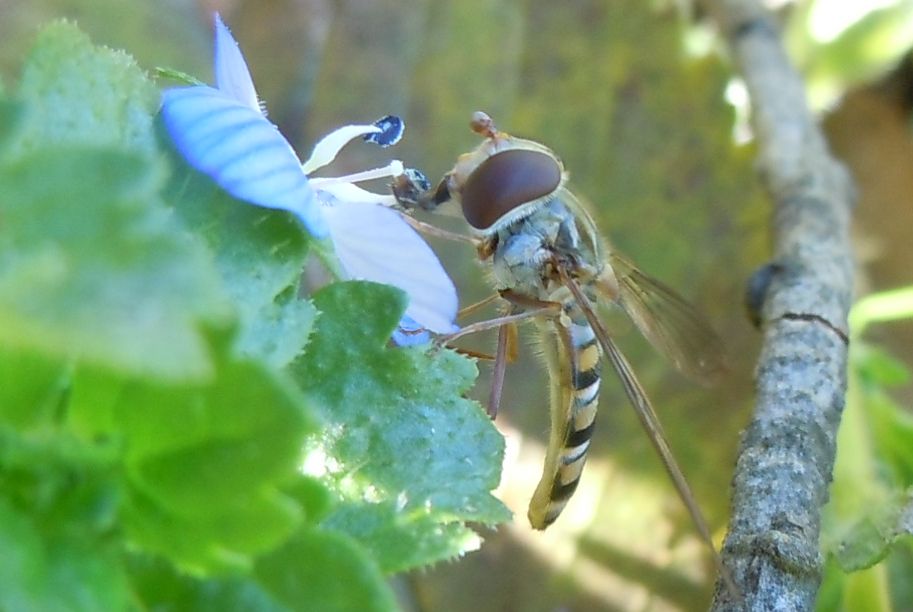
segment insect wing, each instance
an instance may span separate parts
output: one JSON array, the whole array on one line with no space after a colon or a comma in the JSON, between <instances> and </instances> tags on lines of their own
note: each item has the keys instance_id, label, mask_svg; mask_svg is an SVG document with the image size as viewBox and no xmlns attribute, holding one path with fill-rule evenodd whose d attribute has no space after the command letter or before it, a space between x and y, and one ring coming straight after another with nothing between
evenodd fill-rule
<instances>
[{"instance_id":1,"label":"insect wing","mask_svg":"<svg viewBox=\"0 0 913 612\"><path fill-rule=\"evenodd\" d=\"M695 309L672 289L641 271L624 258L613 254L608 260L617 277L619 291L618 302L648 341L660 352L668 356L677 369L698 381L711 383L719 379L725 370L725 351L722 342L712 328Z\"/></svg>"},{"instance_id":2,"label":"insect wing","mask_svg":"<svg viewBox=\"0 0 913 612\"><path fill-rule=\"evenodd\" d=\"M375 203L353 202L338 202L323 208L338 257L350 278L369 280L394 286L407 293L410 301L405 316L424 328L437 333L452 333L458 329L454 322L458 305L455 287L432 250L416 232L404 221L399 212Z\"/></svg>"},{"instance_id":3,"label":"insect wing","mask_svg":"<svg viewBox=\"0 0 913 612\"><path fill-rule=\"evenodd\" d=\"M740 593L714 544L709 526L683 473L674 456L668 443L668 439L653 405L628 362L596 315L589 300L573 279L563 270L559 270L563 282L573 294L595 334L604 354L614 369L648 437L658 454L666 471L673 483L680 498L688 511L701 538L711 552L727 589L737 601L741 599ZM624 262L632 270L637 270L630 263ZM677 295L660 285L680 301Z\"/></svg>"}]
</instances>

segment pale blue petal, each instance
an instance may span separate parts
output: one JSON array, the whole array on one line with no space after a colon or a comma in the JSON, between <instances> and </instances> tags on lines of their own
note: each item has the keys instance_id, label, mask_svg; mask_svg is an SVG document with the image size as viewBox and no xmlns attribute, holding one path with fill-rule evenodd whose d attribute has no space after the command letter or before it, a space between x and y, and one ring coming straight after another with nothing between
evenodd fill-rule
<instances>
[{"instance_id":1,"label":"pale blue petal","mask_svg":"<svg viewBox=\"0 0 913 612\"><path fill-rule=\"evenodd\" d=\"M205 86L168 89L163 95L162 116L166 127L177 149L193 167L208 175L221 187L236 198L264 207L287 210L296 214L315 237L325 237L328 231L322 211L294 152L275 127L257 111L229 97L219 90Z\"/></svg>"},{"instance_id":2,"label":"pale blue petal","mask_svg":"<svg viewBox=\"0 0 913 612\"><path fill-rule=\"evenodd\" d=\"M425 344L431 341L431 334L422 326L414 321L409 316L404 316L400 321L397 328L392 335L392 339L398 346L413 346Z\"/></svg>"},{"instance_id":3,"label":"pale blue petal","mask_svg":"<svg viewBox=\"0 0 913 612\"><path fill-rule=\"evenodd\" d=\"M331 206L323 206L336 252L347 274L352 278L369 280L398 287L408 294L409 302L405 315L421 326L436 333L452 333L458 329L454 322L458 306L455 287L432 250L416 232L405 222L397 211L377 204L346 202L338 202Z\"/></svg>"},{"instance_id":4,"label":"pale blue petal","mask_svg":"<svg viewBox=\"0 0 913 612\"><path fill-rule=\"evenodd\" d=\"M214 16L215 34L215 64L214 69L217 88L233 99L252 109L262 112L258 100L250 72L237 43L217 12Z\"/></svg>"}]
</instances>

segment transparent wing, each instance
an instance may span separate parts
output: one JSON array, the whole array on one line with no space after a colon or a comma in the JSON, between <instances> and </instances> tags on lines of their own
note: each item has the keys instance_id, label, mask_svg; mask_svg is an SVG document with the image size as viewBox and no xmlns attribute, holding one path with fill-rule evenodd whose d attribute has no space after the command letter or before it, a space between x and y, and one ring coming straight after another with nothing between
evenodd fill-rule
<instances>
[{"instance_id":1,"label":"transparent wing","mask_svg":"<svg viewBox=\"0 0 913 612\"><path fill-rule=\"evenodd\" d=\"M338 202L323 208L337 254L346 272L351 278L368 280L394 286L403 290L410 297L406 317L423 327L437 333L452 333L458 329L454 323L458 305L455 287L432 250L416 232L404 221L399 212L378 204L358 202Z\"/></svg>"},{"instance_id":2,"label":"transparent wing","mask_svg":"<svg viewBox=\"0 0 913 612\"><path fill-rule=\"evenodd\" d=\"M648 437L658 454L683 503L691 516L694 526L711 553L727 589L736 601L741 600L741 595L732 578L731 574L715 547L709 526L685 477L668 443L668 439L653 405L628 362L594 312L592 305L581 289L565 270L559 268L563 283L570 289L591 326L604 353L615 370L632 405ZM621 260L628 268L654 283L675 298L677 302L684 303L674 292L639 272L635 267L625 261ZM624 271L616 268L616 272L624 277Z\"/></svg>"},{"instance_id":3,"label":"transparent wing","mask_svg":"<svg viewBox=\"0 0 913 612\"><path fill-rule=\"evenodd\" d=\"M218 185L235 197L263 207L287 210L296 214L314 236L323 237L327 232L321 209L294 152L275 127L258 111L211 87L195 86L171 89L164 92L161 112L165 126L177 149L191 166L211 177Z\"/></svg>"},{"instance_id":4,"label":"transparent wing","mask_svg":"<svg viewBox=\"0 0 913 612\"><path fill-rule=\"evenodd\" d=\"M719 379L726 370L726 361L724 345L716 333L698 312L672 289L644 273L622 257L612 254L608 260L617 278L619 290L618 302L648 341L660 352L666 355L678 370L699 381L711 383Z\"/></svg>"}]
</instances>

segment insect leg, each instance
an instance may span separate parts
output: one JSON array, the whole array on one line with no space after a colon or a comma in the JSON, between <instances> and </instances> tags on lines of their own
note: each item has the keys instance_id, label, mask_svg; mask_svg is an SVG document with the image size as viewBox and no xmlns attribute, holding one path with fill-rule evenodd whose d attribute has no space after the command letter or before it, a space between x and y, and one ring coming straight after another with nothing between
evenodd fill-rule
<instances>
[{"instance_id":1,"label":"insect leg","mask_svg":"<svg viewBox=\"0 0 913 612\"><path fill-rule=\"evenodd\" d=\"M428 223L416 219L408 214L400 212L404 221L418 231L427 235L457 242L462 242L470 244L477 248L480 242L479 239L467 235L449 231Z\"/></svg>"},{"instance_id":2,"label":"insect leg","mask_svg":"<svg viewBox=\"0 0 913 612\"><path fill-rule=\"evenodd\" d=\"M561 314L562 308L559 303L537 301L538 306L532 309L517 313L505 315L491 319L470 324L463 327L458 331L450 334L440 336L437 341L440 344L448 344L458 338L475 333L499 327L506 324L522 322L530 319L555 317Z\"/></svg>"},{"instance_id":3,"label":"insect leg","mask_svg":"<svg viewBox=\"0 0 913 612\"><path fill-rule=\"evenodd\" d=\"M501 298L501 295L496 293L485 298L460 310L457 314L457 319L461 319L481 309L495 301Z\"/></svg>"},{"instance_id":4,"label":"insect leg","mask_svg":"<svg viewBox=\"0 0 913 612\"><path fill-rule=\"evenodd\" d=\"M487 413L493 421L496 418L500 404L506 372L506 366L509 356L510 330L516 327L512 324L499 326L498 335L498 341L496 354L491 381L487 409Z\"/></svg>"}]
</instances>

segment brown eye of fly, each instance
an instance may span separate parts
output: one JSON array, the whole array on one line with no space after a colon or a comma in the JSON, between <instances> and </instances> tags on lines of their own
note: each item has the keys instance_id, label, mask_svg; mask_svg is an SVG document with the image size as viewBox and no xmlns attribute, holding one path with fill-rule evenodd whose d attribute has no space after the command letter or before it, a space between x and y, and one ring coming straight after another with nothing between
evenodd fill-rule
<instances>
[{"instance_id":1,"label":"brown eye of fly","mask_svg":"<svg viewBox=\"0 0 913 612\"><path fill-rule=\"evenodd\" d=\"M470 225L477 229L488 229L499 219L520 205L550 194L559 186L561 178L560 165L554 157L542 152L524 149L511 149L493 155L479 165L463 185L461 198L464 215Z\"/></svg>"}]
</instances>

